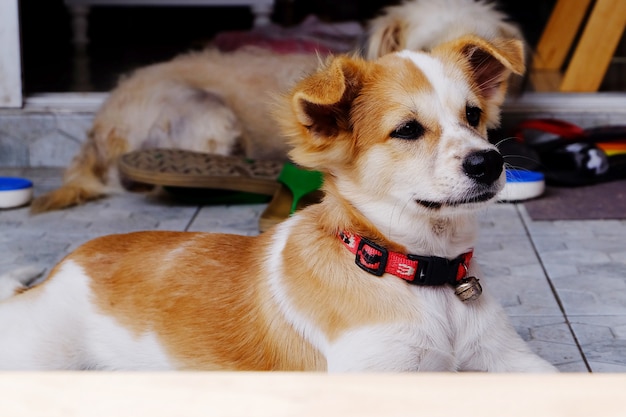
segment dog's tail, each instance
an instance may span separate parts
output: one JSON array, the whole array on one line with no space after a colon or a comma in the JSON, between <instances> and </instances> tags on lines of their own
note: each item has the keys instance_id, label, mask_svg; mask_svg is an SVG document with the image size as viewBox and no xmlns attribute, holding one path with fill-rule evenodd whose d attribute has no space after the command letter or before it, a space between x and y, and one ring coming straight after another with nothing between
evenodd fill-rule
<instances>
[{"instance_id":1,"label":"dog's tail","mask_svg":"<svg viewBox=\"0 0 626 417\"><path fill-rule=\"evenodd\" d=\"M8 272L0 276L0 301L10 298L10 297L27 289L37 278L41 277L44 272L42 268L35 266L25 266Z\"/></svg>"},{"instance_id":2,"label":"dog's tail","mask_svg":"<svg viewBox=\"0 0 626 417\"><path fill-rule=\"evenodd\" d=\"M120 155L126 151L125 141L116 141L120 146L110 146L112 141L108 141L106 152L99 152L96 141L89 138L83 145L80 151L74 158L64 174L63 183L61 187L35 198L31 204L31 213L36 214L82 204L105 196L118 186L113 184L110 169Z\"/></svg>"}]
</instances>

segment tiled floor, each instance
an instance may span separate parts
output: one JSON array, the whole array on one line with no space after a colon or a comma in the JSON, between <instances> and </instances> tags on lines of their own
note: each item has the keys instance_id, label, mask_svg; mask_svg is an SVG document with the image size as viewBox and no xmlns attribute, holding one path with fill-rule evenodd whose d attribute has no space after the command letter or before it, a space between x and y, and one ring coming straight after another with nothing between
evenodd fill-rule
<instances>
[{"instance_id":1,"label":"tiled floor","mask_svg":"<svg viewBox=\"0 0 626 417\"><path fill-rule=\"evenodd\" d=\"M566 221L534 222L527 215L523 205L497 204L481 216L482 230L476 253L485 275L482 284L497 295L512 319L518 331L531 345L536 352L566 372L626 372L626 221ZM59 259L85 240L104 234L150 229L229 232L243 234L256 234L258 217L264 206L187 206L134 194L125 194L68 210L33 216L24 208L0 211L0 274L19 267L35 265L45 272ZM57 168L0 168L0 175L19 175L33 179L37 194L60 184L61 170Z\"/></svg>"}]
</instances>

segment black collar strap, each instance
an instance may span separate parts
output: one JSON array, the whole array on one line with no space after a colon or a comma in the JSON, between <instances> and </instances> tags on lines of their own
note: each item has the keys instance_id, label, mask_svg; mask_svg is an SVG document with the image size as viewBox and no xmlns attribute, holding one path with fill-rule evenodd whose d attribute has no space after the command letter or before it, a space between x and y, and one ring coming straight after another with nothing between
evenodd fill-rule
<instances>
[{"instance_id":1,"label":"black collar strap","mask_svg":"<svg viewBox=\"0 0 626 417\"><path fill-rule=\"evenodd\" d=\"M398 252L391 252L365 238L344 231L339 233L339 237L347 248L355 255L355 263L362 269L376 276L381 276L385 273L389 273L405 280L414 285L433 286L440 286L446 284L455 285L465 278L474 251L469 251L452 260L445 258L433 256L406 255Z\"/></svg>"}]
</instances>

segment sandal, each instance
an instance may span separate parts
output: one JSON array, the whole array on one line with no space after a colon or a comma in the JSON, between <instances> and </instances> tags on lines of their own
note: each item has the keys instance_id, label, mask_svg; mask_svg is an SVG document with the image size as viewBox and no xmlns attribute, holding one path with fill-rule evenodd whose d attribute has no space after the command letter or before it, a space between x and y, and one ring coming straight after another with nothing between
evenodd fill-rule
<instances>
[{"instance_id":1,"label":"sandal","mask_svg":"<svg viewBox=\"0 0 626 417\"><path fill-rule=\"evenodd\" d=\"M251 160L233 156L227 156L176 149L153 148L134 151L121 156L118 161L118 167L123 181L162 187L172 195L188 202L221 204L258 203L269 203L259 220L259 230L263 231L288 217L297 210L321 200L322 193L319 189L322 183L322 177L319 172L300 169L290 163L275 161Z\"/></svg>"},{"instance_id":2,"label":"sandal","mask_svg":"<svg viewBox=\"0 0 626 417\"><path fill-rule=\"evenodd\" d=\"M545 175L547 185L566 186L574 186L587 185L614 180L626 177L626 126L622 125L596 127L584 129L574 124L559 119L530 119L519 124L514 135L520 143L529 147L536 156L539 168Z\"/></svg>"},{"instance_id":3,"label":"sandal","mask_svg":"<svg viewBox=\"0 0 626 417\"><path fill-rule=\"evenodd\" d=\"M118 168L124 180L128 180L139 183L168 187L175 187L201 189L228 190L272 196L278 186L276 182L284 163L276 161L253 161L233 156L227 156L176 149L153 148L134 151L121 156L118 161Z\"/></svg>"}]
</instances>

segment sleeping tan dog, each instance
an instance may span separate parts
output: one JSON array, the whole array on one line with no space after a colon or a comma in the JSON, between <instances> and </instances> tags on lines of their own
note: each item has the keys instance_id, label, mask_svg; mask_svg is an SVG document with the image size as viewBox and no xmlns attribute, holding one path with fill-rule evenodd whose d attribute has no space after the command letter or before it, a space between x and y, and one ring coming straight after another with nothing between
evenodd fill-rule
<instances>
[{"instance_id":1,"label":"sleeping tan dog","mask_svg":"<svg viewBox=\"0 0 626 417\"><path fill-rule=\"evenodd\" d=\"M474 36L436 47L431 53L404 51L370 61L344 56L332 57L319 71L299 82L285 98L275 115L294 146L290 156L300 165L325 173L325 199L256 237L219 234L174 232L143 232L102 237L86 243L58 264L44 283L27 290L14 283L14 295L0 303L0 369L267 370L364 371L555 371L549 363L534 354L516 333L484 281L485 293L481 295L478 267L471 257L477 234L477 211L491 203L504 184L503 159L486 137L487 128L497 123L509 72L521 73L524 67L521 42L509 40L485 41Z\"/></svg>"},{"instance_id":2,"label":"sleeping tan dog","mask_svg":"<svg viewBox=\"0 0 626 417\"><path fill-rule=\"evenodd\" d=\"M116 166L117 159L124 153L151 147L175 148L226 155L241 154L253 159L283 160L287 158L288 144L271 117L275 93L284 91L319 65L321 59L311 54L280 54L258 49L247 49L228 53L208 51L185 54L170 61L141 68L119 83L97 113L87 139L65 172L63 187L34 199L31 208L34 213L68 207L123 190ZM472 0L411 0L384 10L381 16L372 20L367 29L368 36L363 52L369 60L401 49L428 50L437 45L463 35L473 34L487 39L502 38L522 39L521 33L492 3Z\"/></svg>"},{"instance_id":3,"label":"sleeping tan dog","mask_svg":"<svg viewBox=\"0 0 626 417\"><path fill-rule=\"evenodd\" d=\"M471 34L487 39L502 38L523 40L523 35L518 27L510 21L507 15L498 10L496 1L480 0L405 0L401 3L384 9L384 13L368 22L366 44L364 48L364 56L368 59L374 59L388 53L406 49L428 51L440 44L466 35Z\"/></svg>"}]
</instances>

